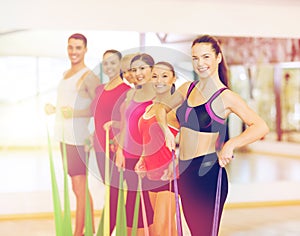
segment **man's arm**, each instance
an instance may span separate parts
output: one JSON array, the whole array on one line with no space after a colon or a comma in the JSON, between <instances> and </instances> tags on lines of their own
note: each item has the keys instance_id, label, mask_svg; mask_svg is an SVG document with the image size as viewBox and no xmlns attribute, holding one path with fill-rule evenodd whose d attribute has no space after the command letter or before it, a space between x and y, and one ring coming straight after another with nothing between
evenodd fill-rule
<instances>
[{"instance_id":1,"label":"man's arm","mask_svg":"<svg viewBox=\"0 0 300 236\"><path fill-rule=\"evenodd\" d=\"M94 99L96 94L96 89L100 83L100 78L96 75L95 75L93 71L90 71L90 74L89 72L84 80L84 82L85 88L88 94L91 99Z\"/></svg>"},{"instance_id":2,"label":"man's arm","mask_svg":"<svg viewBox=\"0 0 300 236\"><path fill-rule=\"evenodd\" d=\"M79 96L83 96L91 98L92 100L95 98L96 94L96 89L99 84L100 86L100 78L93 73L93 71L88 71L88 73L84 74L82 79L79 80L82 82L78 84ZM85 109L78 110L68 106L61 108L64 118L69 119L67 118L78 117L89 117L93 115L89 106Z\"/></svg>"}]
</instances>

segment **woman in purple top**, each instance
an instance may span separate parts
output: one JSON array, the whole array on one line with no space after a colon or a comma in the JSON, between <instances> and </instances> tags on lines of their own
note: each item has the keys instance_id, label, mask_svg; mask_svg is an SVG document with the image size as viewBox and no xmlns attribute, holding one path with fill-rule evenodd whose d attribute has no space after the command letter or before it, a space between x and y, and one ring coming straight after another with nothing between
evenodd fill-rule
<instances>
[{"instance_id":1,"label":"woman in purple top","mask_svg":"<svg viewBox=\"0 0 300 236\"><path fill-rule=\"evenodd\" d=\"M179 168L180 172L179 185L179 192L181 197L183 210L186 220L192 235L201 235L205 236L218 234L221 215L228 191L227 173L224 167L232 160L234 150L238 148L258 140L268 133L268 128L266 124L242 99L239 95L231 91L227 86L227 68L217 39L208 35L204 35L195 39L192 44L192 58L194 70L197 74L199 79L193 82L186 82L173 94L172 98L161 105L161 109L157 112L157 117L161 124L164 128L166 136L166 145L171 149L175 149L175 145L174 136L170 133L166 121L166 113L172 109L178 106L176 113L180 125L179 156ZM231 113L236 114L247 126L244 132L237 136L225 141L226 131L226 120Z\"/></svg>"}]
</instances>

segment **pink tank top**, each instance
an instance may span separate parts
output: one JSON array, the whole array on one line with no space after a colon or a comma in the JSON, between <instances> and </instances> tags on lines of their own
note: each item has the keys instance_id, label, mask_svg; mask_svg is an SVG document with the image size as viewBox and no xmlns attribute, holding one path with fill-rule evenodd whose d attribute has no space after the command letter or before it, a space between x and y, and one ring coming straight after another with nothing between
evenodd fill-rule
<instances>
[{"instance_id":1,"label":"pink tank top","mask_svg":"<svg viewBox=\"0 0 300 236\"><path fill-rule=\"evenodd\" d=\"M96 90L96 95L91 105L91 110L94 116L95 131L94 140L94 148L96 152L105 152L105 131L103 125L107 122L111 120L116 121L121 121L120 109L121 105L126 97L126 93L130 88L126 83L122 83L114 88L110 90L105 90L104 88L105 84L98 86ZM109 134L109 138L112 139L119 133L119 129L112 127Z\"/></svg>"},{"instance_id":2,"label":"pink tank top","mask_svg":"<svg viewBox=\"0 0 300 236\"><path fill-rule=\"evenodd\" d=\"M138 125L140 117L144 114L145 110L148 106L152 104L152 100L143 102L137 102L133 100L131 100L125 112L126 126L123 151L125 158L132 158L136 159L140 158L141 155L143 150L143 142L141 134L139 131L139 129Z\"/></svg>"}]
</instances>

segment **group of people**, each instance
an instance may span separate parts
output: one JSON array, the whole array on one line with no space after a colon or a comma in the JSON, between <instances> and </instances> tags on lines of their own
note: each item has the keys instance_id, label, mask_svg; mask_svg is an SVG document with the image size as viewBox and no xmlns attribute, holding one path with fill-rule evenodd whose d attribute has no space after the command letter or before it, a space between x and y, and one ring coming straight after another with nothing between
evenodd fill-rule
<instances>
[{"instance_id":1,"label":"group of people","mask_svg":"<svg viewBox=\"0 0 300 236\"><path fill-rule=\"evenodd\" d=\"M58 87L57 106L47 104L45 108L47 114L56 113L56 135L61 145L66 144L68 170L76 198L76 219L74 236L83 236L84 230L86 167L85 158L86 154L85 141L89 136L88 127L89 118L94 116L94 125L93 144L100 173L104 182L109 183L110 193L110 234L116 226L116 216L118 208L119 172L122 168L127 187L126 204L127 234L131 235L133 224L136 197L139 186L143 201L140 202L136 235L177 235L178 227L175 220L174 170L179 184L178 189L184 215L191 234L207 236L218 234L221 216L228 191L227 173L224 167L232 161L234 150L264 137L269 130L266 124L246 103L240 96L229 89L227 67L217 38L207 35L198 36L192 43L191 51L193 68L198 76L197 80L184 82L179 88L175 88L176 72L173 66L167 61L156 62L150 54L138 53L123 56L118 50L108 50L103 54L102 67L109 80L106 84L100 84L100 79L84 64L84 56L87 50L87 40L83 34L72 34L68 40L68 51L71 67L65 74ZM236 114L246 124L246 128L240 135L227 139L227 119L230 113ZM175 137L179 135L179 146L176 159L177 168L174 168L173 155L176 148ZM110 179L105 181L105 161L109 158ZM109 157L107 157L106 142L109 142ZM93 202L91 196L90 203L93 212ZM109 141L105 136L109 131ZM149 228L145 226L145 217Z\"/></svg>"}]
</instances>

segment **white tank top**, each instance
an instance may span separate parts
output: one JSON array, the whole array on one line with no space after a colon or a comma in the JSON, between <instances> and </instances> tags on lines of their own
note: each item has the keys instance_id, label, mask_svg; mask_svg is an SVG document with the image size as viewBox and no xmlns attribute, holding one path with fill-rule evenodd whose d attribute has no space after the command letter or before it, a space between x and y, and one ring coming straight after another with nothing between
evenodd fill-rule
<instances>
[{"instance_id":1,"label":"white tank top","mask_svg":"<svg viewBox=\"0 0 300 236\"><path fill-rule=\"evenodd\" d=\"M84 141L88 138L90 133L88 128L90 119L90 117L79 117L68 119L64 119L61 113L61 107L65 106L69 106L76 110L80 110L88 108L90 106L91 98L79 96L79 90L77 86L78 82L86 71L90 70L86 67L85 67L72 76L66 79L61 80L58 86L57 97L56 112L55 131L54 135L57 140L64 143L74 145L84 145Z\"/></svg>"}]
</instances>

